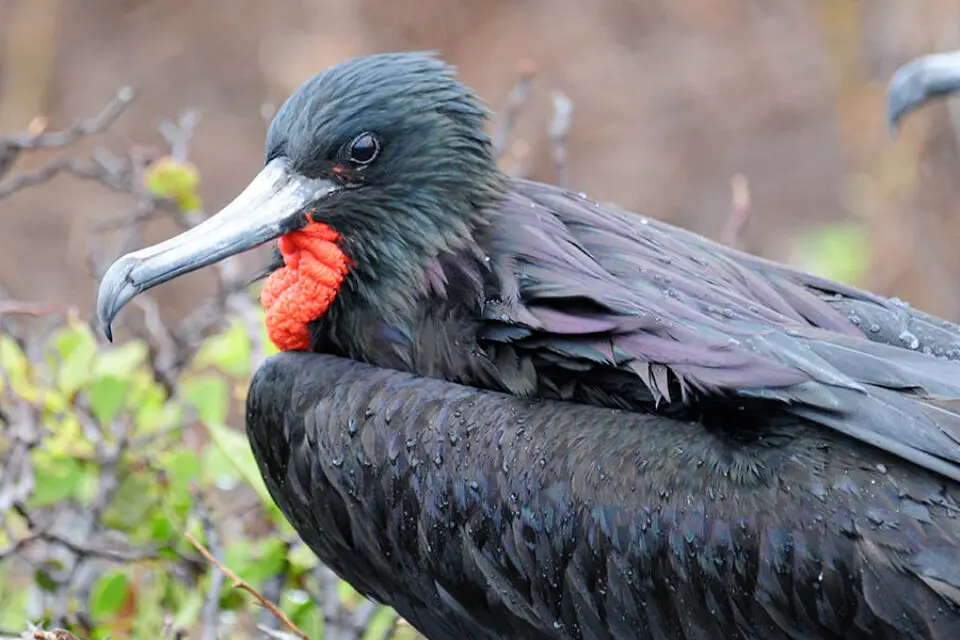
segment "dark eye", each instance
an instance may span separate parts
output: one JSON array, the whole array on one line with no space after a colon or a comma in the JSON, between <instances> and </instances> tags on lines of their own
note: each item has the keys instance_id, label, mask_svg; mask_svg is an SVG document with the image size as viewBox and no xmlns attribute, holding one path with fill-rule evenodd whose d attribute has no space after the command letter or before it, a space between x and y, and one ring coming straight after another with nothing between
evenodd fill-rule
<instances>
[{"instance_id":1,"label":"dark eye","mask_svg":"<svg viewBox=\"0 0 960 640\"><path fill-rule=\"evenodd\" d=\"M349 159L351 163L357 166L364 166L370 164L378 155L380 151L380 143L378 138L372 133L362 133L355 138L350 144L349 149Z\"/></svg>"}]
</instances>

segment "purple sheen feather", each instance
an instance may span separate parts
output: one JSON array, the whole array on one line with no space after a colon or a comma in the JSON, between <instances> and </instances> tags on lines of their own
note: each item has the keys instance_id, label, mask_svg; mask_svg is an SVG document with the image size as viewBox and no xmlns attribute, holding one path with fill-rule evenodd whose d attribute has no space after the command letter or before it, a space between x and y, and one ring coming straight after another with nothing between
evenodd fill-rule
<instances>
[{"instance_id":1,"label":"purple sheen feather","mask_svg":"<svg viewBox=\"0 0 960 640\"><path fill-rule=\"evenodd\" d=\"M615 316L606 316L579 314L575 315L545 306L531 306L528 311L539 320L541 328L552 333L574 335L606 332L618 329L620 324Z\"/></svg>"}]
</instances>

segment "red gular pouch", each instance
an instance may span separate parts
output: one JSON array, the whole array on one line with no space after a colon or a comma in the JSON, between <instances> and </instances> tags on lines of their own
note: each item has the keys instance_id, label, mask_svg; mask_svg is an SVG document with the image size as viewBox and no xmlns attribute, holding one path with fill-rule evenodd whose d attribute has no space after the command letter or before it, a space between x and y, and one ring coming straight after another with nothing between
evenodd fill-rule
<instances>
[{"instance_id":1,"label":"red gular pouch","mask_svg":"<svg viewBox=\"0 0 960 640\"><path fill-rule=\"evenodd\" d=\"M341 238L339 233L326 224L315 222L308 216L309 223L305 228L280 236L278 246L285 265L273 272L267 279L260 295L261 304L265 310L267 334L272 343L281 351L308 350L310 345L309 323L321 317L333 302L352 264L338 244Z\"/></svg>"}]
</instances>

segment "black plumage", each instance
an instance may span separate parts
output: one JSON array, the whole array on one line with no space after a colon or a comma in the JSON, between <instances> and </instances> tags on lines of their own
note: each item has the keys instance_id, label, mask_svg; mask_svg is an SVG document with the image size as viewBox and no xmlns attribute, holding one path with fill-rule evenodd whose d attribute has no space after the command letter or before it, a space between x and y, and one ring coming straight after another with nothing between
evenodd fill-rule
<instances>
[{"instance_id":1,"label":"black plumage","mask_svg":"<svg viewBox=\"0 0 960 640\"><path fill-rule=\"evenodd\" d=\"M960 625L960 485L788 413L771 418L749 435L712 433L697 422L556 401L516 398L319 354L285 353L268 360L257 373L247 399L247 433L271 495L319 557L363 593L392 605L430 638L765 638L955 638Z\"/></svg>"},{"instance_id":2,"label":"black plumage","mask_svg":"<svg viewBox=\"0 0 960 640\"><path fill-rule=\"evenodd\" d=\"M431 637L733 637L829 637L860 633L888 637L938 637L960 624L960 577L943 559L960 555L956 498L960 481L960 327L884 298L745 254L682 230L544 184L508 179L496 168L479 103L438 59L419 54L371 56L342 63L308 81L281 108L269 129L265 169L232 204L193 231L121 258L103 278L98 304L105 327L131 296L166 280L319 221L335 229L352 266L326 313L310 321L310 349L328 356L284 354L259 371L251 389L246 427L273 498L319 556L364 592L393 605ZM436 421L476 426L462 444L441 442Z\"/></svg>"}]
</instances>

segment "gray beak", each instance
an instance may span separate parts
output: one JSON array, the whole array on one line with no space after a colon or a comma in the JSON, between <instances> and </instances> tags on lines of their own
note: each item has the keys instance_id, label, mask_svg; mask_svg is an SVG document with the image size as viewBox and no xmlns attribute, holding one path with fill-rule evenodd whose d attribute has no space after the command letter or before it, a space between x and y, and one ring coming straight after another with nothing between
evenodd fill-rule
<instances>
[{"instance_id":1,"label":"gray beak","mask_svg":"<svg viewBox=\"0 0 960 640\"><path fill-rule=\"evenodd\" d=\"M887 88L887 101L888 121L892 131L896 131L902 118L909 112L921 106L925 102L931 99L948 95L960 88L960 51L934 54L918 58L900 67L892 76Z\"/></svg>"},{"instance_id":2,"label":"gray beak","mask_svg":"<svg viewBox=\"0 0 960 640\"><path fill-rule=\"evenodd\" d=\"M202 268L270 241L284 234L303 227L306 223L306 212L319 200L335 192L338 185L327 180L306 178L292 173L285 159L275 159L268 163L244 190L223 209L200 224L183 233L158 244L132 252L121 257L110 266L100 283L97 302L98 317L106 337L112 341L111 323L125 304L140 293L179 276Z\"/></svg>"}]
</instances>

